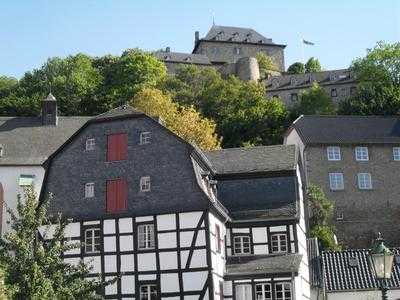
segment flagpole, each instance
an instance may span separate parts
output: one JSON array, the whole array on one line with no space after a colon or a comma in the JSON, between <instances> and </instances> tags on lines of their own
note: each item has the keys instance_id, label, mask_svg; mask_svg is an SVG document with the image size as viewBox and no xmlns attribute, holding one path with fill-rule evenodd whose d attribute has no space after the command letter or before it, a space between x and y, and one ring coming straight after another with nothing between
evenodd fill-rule
<instances>
[{"instance_id":1,"label":"flagpole","mask_svg":"<svg viewBox=\"0 0 400 300\"><path fill-rule=\"evenodd\" d=\"M302 59L302 63L305 64L305 58L304 43L304 39L302 38L300 39L301 43Z\"/></svg>"}]
</instances>

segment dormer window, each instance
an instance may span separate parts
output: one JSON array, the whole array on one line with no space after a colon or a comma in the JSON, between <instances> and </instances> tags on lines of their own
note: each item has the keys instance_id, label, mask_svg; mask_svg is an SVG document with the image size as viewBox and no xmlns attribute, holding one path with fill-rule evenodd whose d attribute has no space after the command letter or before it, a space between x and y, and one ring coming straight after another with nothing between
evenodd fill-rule
<instances>
[{"instance_id":1,"label":"dormer window","mask_svg":"<svg viewBox=\"0 0 400 300\"><path fill-rule=\"evenodd\" d=\"M331 73L330 76L330 81L334 81L338 78L337 77L335 73Z\"/></svg>"},{"instance_id":2,"label":"dormer window","mask_svg":"<svg viewBox=\"0 0 400 300\"><path fill-rule=\"evenodd\" d=\"M290 84L292 85L296 85L297 83L296 79L293 77L290 79Z\"/></svg>"}]
</instances>

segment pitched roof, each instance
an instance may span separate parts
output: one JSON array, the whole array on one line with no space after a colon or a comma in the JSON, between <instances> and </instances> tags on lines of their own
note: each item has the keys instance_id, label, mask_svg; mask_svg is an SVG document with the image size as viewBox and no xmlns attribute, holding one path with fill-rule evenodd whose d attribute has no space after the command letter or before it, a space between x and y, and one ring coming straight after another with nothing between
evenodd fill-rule
<instances>
[{"instance_id":1,"label":"pitched roof","mask_svg":"<svg viewBox=\"0 0 400 300\"><path fill-rule=\"evenodd\" d=\"M241 256L230 256L227 258L226 271L225 275L229 276L240 275L240 276L252 274L267 274L271 273L275 274L280 273L298 273L302 257L301 254L281 254L277 255L263 255Z\"/></svg>"},{"instance_id":2,"label":"pitched roof","mask_svg":"<svg viewBox=\"0 0 400 300\"><path fill-rule=\"evenodd\" d=\"M183 53L175 52L161 51L157 51L153 53L157 58L165 62L172 62L181 63L194 64L207 65L211 65L211 63L209 59L206 55L201 54Z\"/></svg>"},{"instance_id":3,"label":"pitched roof","mask_svg":"<svg viewBox=\"0 0 400 300\"><path fill-rule=\"evenodd\" d=\"M368 258L369 250L365 249L350 249L352 250L336 251L331 251L323 252L322 255L323 275L325 288L327 292L353 290L362 290L375 289L379 288L379 284L374 275L368 263ZM392 276L388 283L390 288L400 288L400 264L395 262L400 260L398 259L395 259L392 272ZM400 249L392 249L398 258L400 254Z\"/></svg>"},{"instance_id":4,"label":"pitched roof","mask_svg":"<svg viewBox=\"0 0 400 300\"><path fill-rule=\"evenodd\" d=\"M291 129L296 129L304 144L366 144L370 143L374 144L389 143L400 143L400 118L395 116L342 116L301 116L293 123L286 135L289 135Z\"/></svg>"},{"instance_id":5,"label":"pitched roof","mask_svg":"<svg viewBox=\"0 0 400 300\"><path fill-rule=\"evenodd\" d=\"M74 133L91 118L89 117L58 117L58 122L57 126L43 126L40 117L0 117L0 144L2 145L4 153L0 160L0 165L40 165L59 147Z\"/></svg>"},{"instance_id":6,"label":"pitched roof","mask_svg":"<svg viewBox=\"0 0 400 300\"><path fill-rule=\"evenodd\" d=\"M135 116L141 116L145 115L144 113L128 105L123 105L116 108L110 110L102 114L98 115L93 118L93 120L100 120L114 118L122 117Z\"/></svg>"},{"instance_id":7,"label":"pitched roof","mask_svg":"<svg viewBox=\"0 0 400 300\"><path fill-rule=\"evenodd\" d=\"M319 72L315 72L302 74L285 74L277 76L273 76L269 78L264 82L269 92L271 91L280 90L299 88L303 88L309 86L314 82L316 82L321 85L327 84L331 84L350 83L355 82L354 76L349 69L340 69L336 70L328 70Z\"/></svg>"},{"instance_id":8,"label":"pitched roof","mask_svg":"<svg viewBox=\"0 0 400 300\"><path fill-rule=\"evenodd\" d=\"M297 161L297 153L294 145L276 145L272 146L260 146L249 148L231 148L205 152L206 156L213 166L218 174L225 174L252 173L278 171L287 171L296 169Z\"/></svg>"}]
</instances>

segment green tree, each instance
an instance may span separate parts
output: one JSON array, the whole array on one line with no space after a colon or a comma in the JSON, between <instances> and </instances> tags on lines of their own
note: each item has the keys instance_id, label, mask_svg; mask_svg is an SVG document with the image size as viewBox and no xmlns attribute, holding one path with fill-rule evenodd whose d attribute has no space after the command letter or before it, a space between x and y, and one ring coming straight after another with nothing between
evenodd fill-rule
<instances>
[{"instance_id":1,"label":"green tree","mask_svg":"<svg viewBox=\"0 0 400 300\"><path fill-rule=\"evenodd\" d=\"M295 104L292 110L295 113L296 117L303 114L306 115L329 115L336 114L335 107L331 99L324 89L317 84L318 83L313 83L311 88L303 92L300 96L299 103Z\"/></svg>"},{"instance_id":2,"label":"green tree","mask_svg":"<svg viewBox=\"0 0 400 300\"><path fill-rule=\"evenodd\" d=\"M322 71L322 68L320 64L319 60L313 57L312 57L306 62L305 67L305 73L319 72Z\"/></svg>"},{"instance_id":3,"label":"green tree","mask_svg":"<svg viewBox=\"0 0 400 300\"><path fill-rule=\"evenodd\" d=\"M303 63L299 62L296 62L294 63L288 67L287 72L289 74L301 74L305 73L305 67Z\"/></svg>"},{"instance_id":4,"label":"green tree","mask_svg":"<svg viewBox=\"0 0 400 300\"><path fill-rule=\"evenodd\" d=\"M265 78L269 72L279 71L279 69L276 64L271 57L266 54L263 52L258 52L256 56L256 57L259 67L261 78Z\"/></svg>"},{"instance_id":5,"label":"green tree","mask_svg":"<svg viewBox=\"0 0 400 300\"><path fill-rule=\"evenodd\" d=\"M66 251L79 246L77 244L65 243L64 231L67 223L58 217L54 225L54 234L50 237L50 221L46 216L47 212L48 200L39 206L33 188L29 187L25 190L24 199L18 198L17 208L16 212L9 210L11 217L11 230L1 239L0 256L0 263L4 267L5 275L4 282L12 299L93 299L98 298L95 292L105 285L98 280L89 280L85 279L89 273L89 268L82 263L76 266L65 263L61 256Z\"/></svg>"},{"instance_id":6,"label":"green tree","mask_svg":"<svg viewBox=\"0 0 400 300\"><path fill-rule=\"evenodd\" d=\"M350 68L354 75L357 81L357 88L356 93L340 103L339 108L339 113L343 114L366 115L394 115L400 113L400 42L391 44L379 42L374 48L368 51L365 57L354 60Z\"/></svg>"},{"instance_id":7,"label":"green tree","mask_svg":"<svg viewBox=\"0 0 400 300\"><path fill-rule=\"evenodd\" d=\"M12 77L2 76L0 76L0 99L7 96L14 90L18 83L18 80Z\"/></svg>"}]
</instances>

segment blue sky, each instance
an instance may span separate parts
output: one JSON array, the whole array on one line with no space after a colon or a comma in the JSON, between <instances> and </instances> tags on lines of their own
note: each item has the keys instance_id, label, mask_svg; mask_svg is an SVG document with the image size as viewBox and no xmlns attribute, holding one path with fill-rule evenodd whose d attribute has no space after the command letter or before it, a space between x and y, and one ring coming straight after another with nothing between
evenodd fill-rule
<instances>
[{"instance_id":1,"label":"blue sky","mask_svg":"<svg viewBox=\"0 0 400 300\"><path fill-rule=\"evenodd\" d=\"M305 57L313 56L318 57L325 69L347 67L353 59L364 55L366 49L374 46L377 41L382 40L390 42L400 41L400 1L394 0L346 0L317 1L307 0L270 0L244 1L228 0L166 1L159 0L147 1L125 0L0 0L0 74L20 78L25 71L39 67L48 57L61 56L83 52L91 55L120 54L124 49L136 47L148 50L153 50L170 46L173 51L188 52L192 50L195 30L200 31L200 36L204 36L212 24L213 14L217 25L250 27L279 43L287 44L286 53L286 66L303 58L300 41L301 37L314 42L315 46L305 48Z\"/></svg>"}]
</instances>

